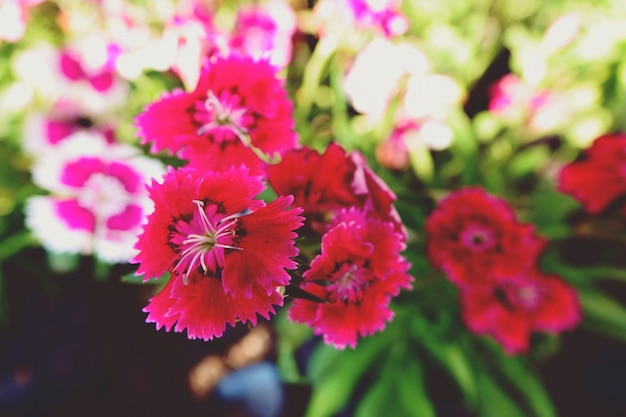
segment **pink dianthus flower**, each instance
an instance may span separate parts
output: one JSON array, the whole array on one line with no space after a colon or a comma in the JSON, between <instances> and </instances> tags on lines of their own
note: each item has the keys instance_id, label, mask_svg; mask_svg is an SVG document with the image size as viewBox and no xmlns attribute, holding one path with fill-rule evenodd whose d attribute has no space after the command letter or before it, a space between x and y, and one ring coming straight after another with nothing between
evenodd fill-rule
<instances>
[{"instance_id":1,"label":"pink dianthus flower","mask_svg":"<svg viewBox=\"0 0 626 417\"><path fill-rule=\"evenodd\" d=\"M532 225L519 223L514 212L505 200L490 195L480 188L472 187L454 192L440 202L426 222L425 229L427 236L427 255L431 263L445 272L450 280L458 285L462 286L488 283L500 275L509 276L527 268L534 264L538 255L544 249L546 241L537 236Z\"/></svg>"},{"instance_id":2,"label":"pink dianthus flower","mask_svg":"<svg viewBox=\"0 0 626 417\"><path fill-rule=\"evenodd\" d=\"M581 309L576 292L570 285L558 276L543 274L534 267L510 277L499 277L495 285L479 285L463 288L460 293L463 319L470 330L479 334L490 335L501 344L509 355L526 352L529 347L531 333L536 332L545 332L554 334L571 329L581 321Z\"/></svg>"},{"instance_id":3,"label":"pink dianthus flower","mask_svg":"<svg viewBox=\"0 0 626 417\"><path fill-rule=\"evenodd\" d=\"M302 225L301 209L295 208L286 210L293 200L292 196L282 196L268 204L253 198L265 188L260 177L250 175L244 167L222 172L199 172L189 166L178 170L170 169L162 183L153 182L150 188L150 195L156 206L135 246L140 252L132 262L140 263L137 274L145 274L144 281L170 271L170 282L146 307L149 322L157 322L157 328L165 326L168 331L176 321L176 332L186 329L190 338L210 339L221 336L227 323L234 324L236 320L256 322L256 313L266 316L274 311L272 305L282 305L282 298L276 291L276 287L287 285L291 277L284 269L294 269L296 264L291 258L299 253L292 240L298 235L293 231Z\"/></svg>"},{"instance_id":4,"label":"pink dianthus flower","mask_svg":"<svg viewBox=\"0 0 626 417\"><path fill-rule=\"evenodd\" d=\"M224 58L216 57L203 69L195 90L190 93L176 91L149 105L136 120L143 143L152 143L152 151L168 150L189 161L189 165L199 170L222 170L246 164L252 174L263 174L266 163L254 153L253 148L271 156L296 146L296 138L292 116L292 105L287 96L283 81L277 77L275 68L265 61L256 61L248 57L230 56Z\"/></svg>"},{"instance_id":5,"label":"pink dianthus flower","mask_svg":"<svg viewBox=\"0 0 626 417\"><path fill-rule=\"evenodd\" d=\"M296 28L296 17L288 2L280 0L240 9L238 13L233 33L229 40L229 50L258 58L268 59L271 64L281 68L286 68L291 59L292 49L292 38Z\"/></svg>"},{"instance_id":6,"label":"pink dianthus flower","mask_svg":"<svg viewBox=\"0 0 626 417\"><path fill-rule=\"evenodd\" d=\"M397 296L401 288L410 289L413 278L407 274L410 264L399 254L405 247L403 236L396 231L393 224L379 219L368 217L366 213L358 209L342 210L338 215L333 227L323 236L321 253L311 263L311 268L304 273L302 289L325 301L317 302L304 299L295 299L293 305L289 311L289 317L295 321L309 324L313 327L315 334L323 335L325 343L331 344L340 349L348 345L355 349L359 337L371 335L383 329L388 321L392 320L393 312L389 306L392 297Z\"/></svg>"},{"instance_id":7,"label":"pink dianthus flower","mask_svg":"<svg viewBox=\"0 0 626 417\"><path fill-rule=\"evenodd\" d=\"M618 198L626 194L626 133L611 134L598 137L589 148L583 152L581 158L564 166L558 177L558 188L561 192L569 194L581 203L588 212L596 214L602 211Z\"/></svg>"},{"instance_id":8,"label":"pink dianthus flower","mask_svg":"<svg viewBox=\"0 0 626 417\"><path fill-rule=\"evenodd\" d=\"M273 189L279 194L293 194L296 206L302 207L308 224L312 229L321 234L328 230L330 224L337 213L344 208L357 207L367 210L372 215L393 223L397 231L406 237L406 232L398 214L393 205L397 197L387 186L368 166L364 158L357 152L348 153L339 145L332 141L323 154L307 147L289 150L278 164L268 167L268 180Z\"/></svg>"}]
</instances>

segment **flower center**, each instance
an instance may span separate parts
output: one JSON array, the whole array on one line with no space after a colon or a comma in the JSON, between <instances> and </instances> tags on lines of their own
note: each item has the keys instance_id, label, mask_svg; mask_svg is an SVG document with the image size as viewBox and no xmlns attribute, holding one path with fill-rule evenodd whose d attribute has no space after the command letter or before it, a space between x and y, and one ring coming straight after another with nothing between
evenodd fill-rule
<instances>
[{"instance_id":1,"label":"flower center","mask_svg":"<svg viewBox=\"0 0 626 417\"><path fill-rule=\"evenodd\" d=\"M211 271L215 272L223 266L224 249L239 250L243 249L233 245L232 239L236 232L237 219L250 212L246 211L223 217L218 214L216 205L212 204L207 205L203 202L198 200L192 202L197 206L197 210L189 223L181 222L177 225L177 232L171 242L180 247L179 260L174 268L176 272L184 271L182 275L183 281L186 285L189 274L201 267L204 273Z\"/></svg>"},{"instance_id":2,"label":"flower center","mask_svg":"<svg viewBox=\"0 0 626 417\"><path fill-rule=\"evenodd\" d=\"M486 250L490 248L494 245L494 238L492 232L488 229L481 226L473 225L466 228L462 233L461 238L463 245L470 249L474 251L482 251Z\"/></svg>"},{"instance_id":3,"label":"flower center","mask_svg":"<svg viewBox=\"0 0 626 417\"><path fill-rule=\"evenodd\" d=\"M369 280L369 274L368 270L356 264L348 263L344 263L338 270L334 276L334 280L327 288L332 295L330 302L341 301L351 303L359 303L363 298L363 294Z\"/></svg>"},{"instance_id":4,"label":"flower center","mask_svg":"<svg viewBox=\"0 0 626 417\"><path fill-rule=\"evenodd\" d=\"M534 310L540 303L541 299L541 295L539 290L536 286L532 285L526 285L520 287L516 289L516 295L519 302L525 309L530 310Z\"/></svg>"},{"instance_id":5,"label":"flower center","mask_svg":"<svg viewBox=\"0 0 626 417\"><path fill-rule=\"evenodd\" d=\"M511 282L495 288L495 297L509 309L524 312L531 312L537 309L542 300L541 289L532 283L517 283Z\"/></svg>"},{"instance_id":6,"label":"flower center","mask_svg":"<svg viewBox=\"0 0 626 417\"><path fill-rule=\"evenodd\" d=\"M116 178L98 172L91 175L84 184L77 197L78 203L86 209L91 211L98 218L106 218L123 212L130 201L131 197L121 182Z\"/></svg>"},{"instance_id":7,"label":"flower center","mask_svg":"<svg viewBox=\"0 0 626 417\"><path fill-rule=\"evenodd\" d=\"M246 114L248 109L240 105L240 97L225 91L218 97L210 90L207 95L207 100L203 103L198 103L196 118L201 124L200 128L196 131L198 136L209 134L213 135L216 140L221 141L229 139L233 135L246 143L245 135L247 132L247 127L250 123L250 116Z\"/></svg>"}]
</instances>

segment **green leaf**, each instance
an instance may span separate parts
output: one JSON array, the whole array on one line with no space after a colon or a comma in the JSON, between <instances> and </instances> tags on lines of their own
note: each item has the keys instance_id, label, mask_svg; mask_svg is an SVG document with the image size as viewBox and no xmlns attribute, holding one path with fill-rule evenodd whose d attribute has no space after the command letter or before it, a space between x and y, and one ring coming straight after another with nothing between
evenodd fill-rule
<instances>
[{"instance_id":1,"label":"green leaf","mask_svg":"<svg viewBox=\"0 0 626 417\"><path fill-rule=\"evenodd\" d=\"M556 417L556 412L548 394L540 379L528 364L524 357L506 357L502 356L498 368L522 396L531 409L536 417Z\"/></svg>"},{"instance_id":2,"label":"green leaf","mask_svg":"<svg viewBox=\"0 0 626 417\"><path fill-rule=\"evenodd\" d=\"M572 266L565 263L559 256L555 250L548 249L540 260L541 266L543 271L560 275L575 286L580 287L581 291L591 286L594 281L601 280L609 280L622 281L626 282L626 270L602 265L596 266Z\"/></svg>"},{"instance_id":3,"label":"green leaf","mask_svg":"<svg viewBox=\"0 0 626 417\"><path fill-rule=\"evenodd\" d=\"M479 413L480 417L529 417L490 376L488 373L482 373L478 375L478 387L481 401L479 407Z\"/></svg>"},{"instance_id":4,"label":"green leaf","mask_svg":"<svg viewBox=\"0 0 626 417\"><path fill-rule=\"evenodd\" d=\"M570 227L566 222L566 217L572 212L580 207L579 203L569 196L559 192L554 187L550 182L543 180L537 186L530 196L527 213L528 221L534 223L537 228L538 233L549 238L559 238L568 236L570 233Z\"/></svg>"},{"instance_id":5,"label":"green leaf","mask_svg":"<svg viewBox=\"0 0 626 417\"><path fill-rule=\"evenodd\" d=\"M49 268L53 271L61 274L71 272L77 269L79 265L80 261L82 257L80 254L56 253L57 252L47 252L47 260Z\"/></svg>"},{"instance_id":6,"label":"green leaf","mask_svg":"<svg viewBox=\"0 0 626 417\"><path fill-rule=\"evenodd\" d=\"M412 355L402 345L397 349L392 349L379 374L372 386L366 393L357 408L355 415L359 417L378 417L386 415L400 415L410 417L436 417L435 409L427 393L422 368L416 357ZM403 352L397 355L398 351Z\"/></svg>"},{"instance_id":7,"label":"green leaf","mask_svg":"<svg viewBox=\"0 0 626 417\"><path fill-rule=\"evenodd\" d=\"M285 309L280 309L274 322L276 330L278 334L277 357L277 366L283 381L292 383L301 382L301 376L299 372L295 357L295 352L302 344L306 339L310 338L312 332L309 326L302 324L293 322L288 319Z\"/></svg>"},{"instance_id":8,"label":"green leaf","mask_svg":"<svg viewBox=\"0 0 626 417\"><path fill-rule=\"evenodd\" d=\"M550 152L547 146L533 146L528 148L527 148L520 151L513 156L507 165L507 170L509 174L516 178L520 178L535 172L538 168L543 166L550 157Z\"/></svg>"},{"instance_id":9,"label":"green leaf","mask_svg":"<svg viewBox=\"0 0 626 417\"><path fill-rule=\"evenodd\" d=\"M476 386L476 377L472 366L469 359L464 353L463 349L458 345L428 342L422 344L433 356L450 374L456 382L462 393L466 403L469 408L474 409L478 403L478 394Z\"/></svg>"},{"instance_id":10,"label":"green leaf","mask_svg":"<svg viewBox=\"0 0 626 417\"><path fill-rule=\"evenodd\" d=\"M432 156L427 146L422 141L416 140L409 150L409 156L412 169L416 176L426 183L428 183L432 180L434 171L434 164Z\"/></svg>"},{"instance_id":11,"label":"green leaf","mask_svg":"<svg viewBox=\"0 0 626 417\"><path fill-rule=\"evenodd\" d=\"M36 244L36 240L29 231L21 231L3 239L0 243L0 262L6 259L28 246Z\"/></svg>"},{"instance_id":12,"label":"green leaf","mask_svg":"<svg viewBox=\"0 0 626 417\"><path fill-rule=\"evenodd\" d=\"M626 308L612 298L606 295L602 292L592 287L588 287L579 291L579 298L582 305L584 316L584 320L583 325L590 330L615 338L626 341Z\"/></svg>"},{"instance_id":13,"label":"green leaf","mask_svg":"<svg viewBox=\"0 0 626 417\"><path fill-rule=\"evenodd\" d=\"M311 417L328 417L333 415L344 408L351 396L355 386L363 374L368 370L375 359L389 344L388 338L389 332L384 332L361 340L355 350L339 350L327 345L319 345L314 352L309 363L309 376L313 383L313 390L306 416Z\"/></svg>"},{"instance_id":14,"label":"green leaf","mask_svg":"<svg viewBox=\"0 0 626 417\"><path fill-rule=\"evenodd\" d=\"M463 168L461 172L462 181L464 185L471 185L475 184L477 180L479 163L478 152L478 143L469 120L465 114L460 109L456 109L450 112L448 124L453 131L454 139L451 149L457 151L457 159L463 164Z\"/></svg>"}]
</instances>

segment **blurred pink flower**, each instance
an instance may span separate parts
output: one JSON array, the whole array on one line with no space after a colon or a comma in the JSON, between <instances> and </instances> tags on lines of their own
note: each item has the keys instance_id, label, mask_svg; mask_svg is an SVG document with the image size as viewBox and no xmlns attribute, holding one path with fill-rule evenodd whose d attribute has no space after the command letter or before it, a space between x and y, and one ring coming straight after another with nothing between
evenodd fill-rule
<instances>
[{"instance_id":1,"label":"blurred pink flower","mask_svg":"<svg viewBox=\"0 0 626 417\"><path fill-rule=\"evenodd\" d=\"M593 214L598 214L619 198L626 195L626 133L604 135L596 139L589 148L582 152L581 158L565 165L559 173L557 187L561 192L569 194L582 204L587 211Z\"/></svg>"},{"instance_id":2,"label":"blurred pink flower","mask_svg":"<svg viewBox=\"0 0 626 417\"><path fill-rule=\"evenodd\" d=\"M490 335L500 344L509 355L528 352L532 332L544 332L554 334L574 328L582 319L581 307L575 289L558 276L543 274L534 267L509 277L500 277L494 285L478 285L461 289L460 294L463 320L471 331L483 335Z\"/></svg>"},{"instance_id":3,"label":"blurred pink flower","mask_svg":"<svg viewBox=\"0 0 626 417\"><path fill-rule=\"evenodd\" d=\"M525 106L529 112L537 111L547 100L549 92L545 91L536 91L530 86L526 84L517 76L513 74L507 74L495 83L494 83L490 89L491 100L489 106L489 110L493 112L504 116L513 111L517 110L516 106Z\"/></svg>"},{"instance_id":4,"label":"blurred pink flower","mask_svg":"<svg viewBox=\"0 0 626 417\"><path fill-rule=\"evenodd\" d=\"M321 0L316 3L314 10L315 15L320 22L320 36L324 36L330 33L342 32L354 28L365 30L374 30L379 32L387 38L402 35L408 28L408 19L400 10L401 0Z\"/></svg>"},{"instance_id":5,"label":"blurred pink flower","mask_svg":"<svg viewBox=\"0 0 626 417\"><path fill-rule=\"evenodd\" d=\"M534 265L538 256L543 250L547 242L536 235L533 225L519 222L513 210L505 200L491 195L479 187L470 187L453 192L440 202L426 221L425 228L427 236L426 249L428 258L432 265L443 270L451 281L461 287L483 284L495 281L499 276L511 276Z\"/></svg>"},{"instance_id":6,"label":"blurred pink flower","mask_svg":"<svg viewBox=\"0 0 626 417\"><path fill-rule=\"evenodd\" d=\"M267 59L271 64L276 66L280 69L285 68L291 60L292 38L296 29L296 16L287 2L279 0L275 0L257 5L249 5L238 10L236 23L229 41L230 50L257 58Z\"/></svg>"}]
</instances>

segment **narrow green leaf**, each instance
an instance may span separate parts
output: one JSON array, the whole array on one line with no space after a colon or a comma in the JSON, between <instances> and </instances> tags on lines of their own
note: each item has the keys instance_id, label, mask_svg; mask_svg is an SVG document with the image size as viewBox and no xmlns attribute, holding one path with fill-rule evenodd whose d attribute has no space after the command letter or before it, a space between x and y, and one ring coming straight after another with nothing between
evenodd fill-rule
<instances>
[{"instance_id":1,"label":"narrow green leaf","mask_svg":"<svg viewBox=\"0 0 626 417\"><path fill-rule=\"evenodd\" d=\"M6 259L28 246L36 244L36 240L29 231L24 230L3 239L0 243L0 261L4 260Z\"/></svg>"},{"instance_id":2,"label":"narrow green leaf","mask_svg":"<svg viewBox=\"0 0 626 417\"><path fill-rule=\"evenodd\" d=\"M583 325L591 330L626 341L626 308L612 298L591 286L579 291L579 298L581 302L585 319Z\"/></svg>"},{"instance_id":3,"label":"narrow green leaf","mask_svg":"<svg viewBox=\"0 0 626 417\"><path fill-rule=\"evenodd\" d=\"M355 417L378 417L388 415L399 415L409 417L436 417L436 411L428 395L424 381L423 370L417 358L403 346L396 345L392 348L387 357L370 389L364 395L356 410Z\"/></svg>"},{"instance_id":4,"label":"narrow green leaf","mask_svg":"<svg viewBox=\"0 0 626 417\"><path fill-rule=\"evenodd\" d=\"M416 140L409 150L409 157L414 174L423 181L429 183L432 179L434 171L434 164L432 156L427 146L422 141Z\"/></svg>"},{"instance_id":5,"label":"narrow green leaf","mask_svg":"<svg viewBox=\"0 0 626 417\"><path fill-rule=\"evenodd\" d=\"M518 390L537 417L556 417L556 412L552 402L547 392L540 379L528 364L523 357L502 357L499 368L513 386Z\"/></svg>"},{"instance_id":6,"label":"narrow green leaf","mask_svg":"<svg viewBox=\"0 0 626 417\"><path fill-rule=\"evenodd\" d=\"M436 411L434 406L428 395L424 381L424 372L420 364L415 357L406 357L403 361L390 370L392 379L394 379L401 407L401 415L409 417L436 417ZM384 410L380 410L384 412L378 415L385 415ZM397 372L397 378L393 377Z\"/></svg>"},{"instance_id":7,"label":"narrow green leaf","mask_svg":"<svg viewBox=\"0 0 626 417\"><path fill-rule=\"evenodd\" d=\"M332 347L325 345L318 346L313 354L309 363L309 376L313 383L313 390L306 417L329 417L341 410L348 402L357 383L361 377L371 366L375 359L389 343L388 332L384 332L361 340L355 350L337 350Z\"/></svg>"},{"instance_id":8,"label":"narrow green leaf","mask_svg":"<svg viewBox=\"0 0 626 417\"><path fill-rule=\"evenodd\" d=\"M474 371L469 359L459 345L455 344L434 343L423 338L422 344L429 352L452 377L454 379L462 393L466 404L470 409L474 409L477 405L479 400Z\"/></svg>"},{"instance_id":9,"label":"narrow green leaf","mask_svg":"<svg viewBox=\"0 0 626 417\"><path fill-rule=\"evenodd\" d=\"M480 373L477 379L480 396L479 413L477 414L481 417L529 417L509 396L487 373Z\"/></svg>"}]
</instances>

